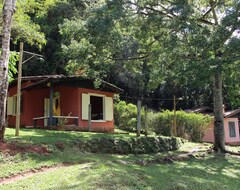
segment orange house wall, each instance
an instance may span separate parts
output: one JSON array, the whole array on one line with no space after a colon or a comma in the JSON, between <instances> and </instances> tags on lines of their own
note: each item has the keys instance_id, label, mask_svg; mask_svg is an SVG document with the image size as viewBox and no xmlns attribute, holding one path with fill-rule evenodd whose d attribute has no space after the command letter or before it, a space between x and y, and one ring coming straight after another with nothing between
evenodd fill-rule
<instances>
[{"instance_id":1,"label":"orange house wall","mask_svg":"<svg viewBox=\"0 0 240 190\"><path fill-rule=\"evenodd\" d=\"M69 115L70 112L72 116L78 116L79 120L78 123L79 129L86 130L88 126L88 120L82 120L82 93L89 93L105 95L105 96L113 98L114 93L101 91L82 88L78 88L63 86L54 87L54 92L59 92L60 94L61 113L65 116ZM40 117L44 116L44 98L49 98L50 92L49 88L44 89L35 89L22 92L23 101L20 126L33 126L33 117ZM92 122L92 127L91 125L93 131L108 132L114 132L114 121L102 121L100 122ZM8 116L8 122L9 126L15 126L16 118L15 116ZM9 89L9 96L15 95L17 90L16 86ZM39 126L43 126L43 120L39 120L38 123ZM27 86L31 83L23 83L22 88ZM71 120L69 124L74 123Z\"/></svg>"},{"instance_id":2,"label":"orange house wall","mask_svg":"<svg viewBox=\"0 0 240 190\"><path fill-rule=\"evenodd\" d=\"M239 129L238 118L224 118L224 126L225 138L225 142L227 143L231 143L240 142ZM214 143L214 120L210 125L208 129L205 131L203 139L204 142L209 142ZM229 122L231 121L235 122L236 137L230 137L229 126L228 127L228 122Z\"/></svg>"},{"instance_id":3,"label":"orange house wall","mask_svg":"<svg viewBox=\"0 0 240 190\"><path fill-rule=\"evenodd\" d=\"M22 102L23 102L21 110L22 110L21 115L20 122L20 126L33 126L33 118L36 117L40 117L44 115L44 98L45 98L49 97L49 93L50 93L49 89L45 88L47 89L36 89L22 92ZM8 125L11 126L15 126L16 120L16 116L11 116L10 114L8 117ZM16 94L17 88L18 87L12 87L9 91L9 96L12 96ZM38 125L43 125L43 121L41 120L42 121L38 121ZM29 84L22 84L22 87L24 87L28 85Z\"/></svg>"},{"instance_id":4,"label":"orange house wall","mask_svg":"<svg viewBox=\"0 0 240 190\"><path fill-rule=\"evenodd\" d=\"M83 88L79 88L78 92L78 96L79 100L80 103L78 107L79 119L79 126L85 129L87 129L88 125L88 121L86 120L82 120L82 93L88 93L99 94L104 95L108 97L112 97L113 98L114 93L101 91L88 89ZM94 131L109 132L113 132L114 130L114 120L110 121L106 121L92 122L91 125L91 129Z\"/></svg>"},{"instance_id":5,"label":"orange house wall","mask_svg":"<svg viewBox=\"0 0 240 190\"><path fill-rule=\"evenodd\" d=\"M78 115L78 106L76 105L79 105L78 92L78 88L63 86L59 86L54 88L54 92L59 92L60 94L60 101L61 111L61 115L66 116L73 116L77 117ZM66 124L74 124L74 120L73 119L69 119L69 122Z\"/></svg>"}]
</instances>

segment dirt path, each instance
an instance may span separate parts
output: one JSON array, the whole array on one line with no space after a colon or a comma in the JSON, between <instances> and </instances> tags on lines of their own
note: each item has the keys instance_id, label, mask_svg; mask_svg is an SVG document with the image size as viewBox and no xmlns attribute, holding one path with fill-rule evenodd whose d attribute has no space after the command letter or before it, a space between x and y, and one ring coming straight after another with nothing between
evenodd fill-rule
<instances>
[{"instance_id":1,"label":"dirt path","mask_svg":"<svg viewBox=\"0 0 240 190\"><path fill-rule=\"evenodd\" d=\"M12 183L19 180L24 179L26 178L34 175L43 173L56 170L63 167L66 167L71 166L76 164L68 163L62 163L64 164L60 164L52 166L44 166L40 168L27 171L26 171L12 175L8 177L4 178L0 178L0 185Z\"/></svg>"}]
</instances>

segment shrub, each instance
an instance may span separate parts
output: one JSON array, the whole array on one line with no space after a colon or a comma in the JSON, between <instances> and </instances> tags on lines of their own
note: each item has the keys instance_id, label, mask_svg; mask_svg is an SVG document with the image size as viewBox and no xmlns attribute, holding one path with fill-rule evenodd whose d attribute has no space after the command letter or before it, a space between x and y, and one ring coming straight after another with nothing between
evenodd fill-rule
<instances>
[{"instance_id":1,"label":"shrub","mask_svg":"<svg viewBox=\"0 0 240 190\"><path fill-rule=\"evenodd\" d=\"M200 114L194 113L187 113L183 111L178 111L176 112L177 132L178 136L193 141L197 142L201 141L205 131L209 126L212 120L212 117L207 115ZM152 116L149 119L149 125L153 128L155 133L160 135L169 136L171 135L171 128L173 124L173 118L174 116L172 111L167 110L159 113L154 113L148 114Z\"/></svg>"},{"instance_id":2,"label":"shrub","mask_svg":"<svg viewBox=\"0 0 240 190\"><path fill-rule=\"evenodd\" d=\"M85 140L79 140L74 143L76 147L77 147L82 151L97 153L107 153L114 154L112 153L121 154L143 154L152 153L165 152L179 149L182 143L183 143L182 139L173 137L163 137L157 136L159 137L143 137L135 138L137 137L127 138L100 138Z\"/></svg>"},{"instance_id":3,"label":"shrub","mask_svg":"<svg viewBox=\"0 0 240 190\"><path fill-rule=\"evenodd\" d=\"M119 102L114 104L114 117L115 123L119 128L120 129L130 131L134 131L136 130L137 122L137 106L133 104L129 103L128 105L125 101L119 101ZM143 116L143 111L142 114Z\"/></svg>"}]
</instances>

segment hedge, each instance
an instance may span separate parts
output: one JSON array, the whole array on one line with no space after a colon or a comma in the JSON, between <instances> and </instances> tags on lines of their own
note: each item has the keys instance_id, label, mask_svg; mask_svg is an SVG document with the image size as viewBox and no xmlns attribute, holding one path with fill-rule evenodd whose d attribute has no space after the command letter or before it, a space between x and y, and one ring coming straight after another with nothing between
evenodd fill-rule
<instances>
[{"instance_id":1,"label":"hedge","mask_svg":"<svg viewBox=\"0 0 240 190\"><path fill-rule=\"evenodd\" d=\"M167 137L157 136L159 137L154 137L124 138L126 139L118 138L100 138L85 140L78 140L74 142L74 146L78 147L81 151L83 151L95 153L100 153L121 154L145 154L152 153L165 152L174 150L178 150L183 142L183 140L179 138L171 137Z\"/></svg>"}]
</instances>

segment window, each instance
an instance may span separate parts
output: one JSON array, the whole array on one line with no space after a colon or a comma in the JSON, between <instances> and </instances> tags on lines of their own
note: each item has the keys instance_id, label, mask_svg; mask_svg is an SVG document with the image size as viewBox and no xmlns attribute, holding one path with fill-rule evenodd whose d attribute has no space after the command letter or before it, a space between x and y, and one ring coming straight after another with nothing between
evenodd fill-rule
<instances>
[{"instance_id":1,"label":"window","mask_svg":"<svg viewBox=\"0 0 240 190\"><path fill-rule=\"evenodd\" d=\"M92 117L90 118L93 120L103 120L103 112L104 114L103 105L103 97L93 96L91 94L90 99L90 103L92 107L91 114Z\"/></svg>"},{"instance_id":2,"label":"window","mask_svg":"<svg viewBox=\"0 0 240 190\"><path fill-rule=\"evenodd\" d=\"M106 121L112 121L113 119L113 101L112 97L106 97L105 95L97 94L87 94L83 93L82 96L82 120L88 120L88 107L90 103L92 108L91 115L92 115L91 119L93 120Z\"/></svg>"},{"instance_id":3,"label":"window","mask_svg":"<svg viewBox=\"0 0 240 190\"><path fill-rule=\"evenodd\" d=\"M229 131L230 137L236 137L235 123L236 122L230 122L228 123L229 125Z\"/></svg>"}]
</instances>

